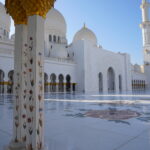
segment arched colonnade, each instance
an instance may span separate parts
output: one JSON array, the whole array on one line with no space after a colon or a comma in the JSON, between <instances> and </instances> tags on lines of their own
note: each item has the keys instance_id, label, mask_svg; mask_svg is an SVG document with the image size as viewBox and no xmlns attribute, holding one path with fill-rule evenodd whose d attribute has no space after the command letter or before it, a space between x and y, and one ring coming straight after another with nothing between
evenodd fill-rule
<instances>
[{"instance_id":1,"label":"arched colonnade","mask_svg":"<svg viewBox=\"0 0 150 150\"><path fill-rule=\"evenodd\" d=\"M116 92L117 89L115 88L117 87L120 93L123 89L122 80L122 76L120 73L117 78L118 82L116 80L116 75L115 70L111 67L110 66L107 70L107 73L105 75L101 72L99 72L98 77L98 81L99 91L100 93L104 92L104 90L108 92ZM107 82L106 81L104 85L104 80L108 81ZM108 88L104 89L104 86ZM108 85L105 85L106 84Z\"/></svg>"}]
</instances>

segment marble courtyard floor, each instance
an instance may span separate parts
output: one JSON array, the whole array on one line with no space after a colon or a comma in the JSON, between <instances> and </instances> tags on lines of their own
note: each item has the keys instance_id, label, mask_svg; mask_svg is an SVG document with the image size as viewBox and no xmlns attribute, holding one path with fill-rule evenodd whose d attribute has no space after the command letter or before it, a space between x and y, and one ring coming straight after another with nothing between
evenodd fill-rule
<instances>
[{"instance_id":1,"label":"marble courtyard floor","mask_svg":"<svg viewBox=\"0 0 150 150\"><path fill-rule=\"evenodd\" d=\"M125 94L117 95L111 94L107 95L91 94L64 94L59 93L55 94L45 94L45 142L46 150L150 150L150 95L141 93L139 94ZM12 137L12 133L13 99L12 95L0 95L0 150L3 150L3 147L9 143Z\"/></svg>"}]
</instances>

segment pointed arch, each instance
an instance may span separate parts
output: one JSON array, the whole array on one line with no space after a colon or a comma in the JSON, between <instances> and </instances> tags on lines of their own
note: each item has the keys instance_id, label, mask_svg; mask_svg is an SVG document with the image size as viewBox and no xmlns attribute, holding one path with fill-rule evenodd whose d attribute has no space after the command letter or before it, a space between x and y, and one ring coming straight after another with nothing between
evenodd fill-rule
<instances>
[{"instance_id":1,"label":"pointed arch","mask_svg":"<svg viewBox=\"0 0 150 150\"><path fill-rule=\"evenodd\" d=\"M8 83L9 81L7 88L7 92L10 94L14 93L13 92L14 78L14 70L10 70L12 71L9 71L8 76Z\"/></svg>"},{"instance_id":2,"label":"pointed arch","mask_svg":"<svg viewBox=\"0 0 150 150\"><path fill-rule=\"evenodd\" d=\"M64 92L64 77L61 73L58 78L59 80L59 84L58 88L59 92Z\"/></svg>"},{"instance_id":3,"label":"pointed arch","mask_svg":"<svg viewBox=\"0 0 150 150\"><path fill-rule=\"evenodd\" d=\"M5 75L3 70L0 70L0 94L3 93L4 93L4 77Z\"/></svg>"},{"instance_id":4,"label":"pointed arch","mask_svg":"<svg viewBox=\"0 0 150 150\"><path fill-rule=\"evenodd\" d=\"M112 92L115 91L115 73L113 68L111 67L109 67L107 73L107 80L108 88L108 92Z\"/></svg>"},{"instance_id":5,"label":"pointed arch","mask_svg":"<svg viewBox=\"0 0 150 150\"><path fill-rule=\"evenodd\" d=\"M119 75L119 90L121 93L122 89L122 77L123 76Z\"/></svg>"},{"instance_id":6,"label":"pointed arch","mask_svg":"<svg viewBox=\"0 0 150 150\"><path fill-rule=\"evenodd\" d=\"M50 77L51 82L50 89L51 92L56 92L56 76L53 72Z\"/></svg>"},{"instance_id":7,"label":"pointed arch","mask_svg":"<svg viewBox=\"0 0 150 150\"><path fill-rule=\"evenodd\" d=\"M44 73L44 92L48 92L48 74L46 73Z\"/></svg>"},{"instance_id":8,"label":"pointed arch","mask_svg":"<svg viewBox=\"0 0 150 150\"><path fill-rule=\"evenodd\" d=\"M72 76L68 75L66 77L66 90L67 92L71 92L71 77Z\"/></svg>"},{"instance_id":9,"label":"pointed arch","mask_svg":"<svg viewBox=\"0 0 150 150\"><path fill-rule=\"evenodd\" d=\"M103 92L103 74L101 72L98 74L99 80L99 92Z\"/></svg>"}]
</instances>

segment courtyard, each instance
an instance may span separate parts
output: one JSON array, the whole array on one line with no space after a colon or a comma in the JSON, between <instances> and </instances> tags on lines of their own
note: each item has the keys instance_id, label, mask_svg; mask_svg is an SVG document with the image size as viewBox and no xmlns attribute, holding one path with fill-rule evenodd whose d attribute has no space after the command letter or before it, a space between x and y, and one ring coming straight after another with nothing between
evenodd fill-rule
<instances>
[{"instance_id":1,"label":"courtyard","mask_svg":"<svg viewBox=\"0 0 150 150\"><path fill-rule=\"evenodd\" d=\"M109 150L150 150L150 96L148 93L138 92L133 94L131 93L120 94L118 95L114 94L102 95L94 93L95 94L69 93L64 94L62 93L46 93L45 96L45 149L48 150ZM0 95L0 120L2 120L0 124L0 150L9 143L11 139L12 135L13 101L13 95Z\"/></svg>"}]
</instances>

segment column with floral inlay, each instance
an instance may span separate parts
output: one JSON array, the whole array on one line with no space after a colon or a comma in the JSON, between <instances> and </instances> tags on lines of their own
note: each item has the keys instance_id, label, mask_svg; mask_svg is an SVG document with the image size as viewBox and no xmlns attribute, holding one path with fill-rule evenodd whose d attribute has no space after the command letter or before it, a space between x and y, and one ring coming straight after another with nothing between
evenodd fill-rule
<instances>
[{"instance_id":1,"label":"column with floral inlay","mask_svg":"<svg viewBox=\"0 0 150 150\"><path fill-rule=\"evenodd\" d=\"M27 63L27 98L26 102L27 106L27 135L26 150L40 150L44 149L44 129L43 131L44 125L44 23L46 15L49 10L53 5L54 4L54 0L21 0L21 3L23 7L26 11L27 17L28 15L28 52L29 60Z\"/></svg>"},{"instance_id":2,"label":"column with floral inlay","mask_svg":"<svg viewBox=\"0 0 150 150\"><path fill-rule=\"evenodd\" d=\"M23 150L25 149L26 141L26 83L26 74L27 48L27 17L25 11L21 5L20 1L18 0L6 0L6 4L5 4L7 12L11 15L14 20L15 24L15 39L14 58L14 105L13 125L13 135L12 140L9 146L8 147L9 150L20 149L18 150Z\"/></svg>"}]
</instances>

